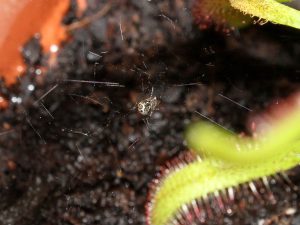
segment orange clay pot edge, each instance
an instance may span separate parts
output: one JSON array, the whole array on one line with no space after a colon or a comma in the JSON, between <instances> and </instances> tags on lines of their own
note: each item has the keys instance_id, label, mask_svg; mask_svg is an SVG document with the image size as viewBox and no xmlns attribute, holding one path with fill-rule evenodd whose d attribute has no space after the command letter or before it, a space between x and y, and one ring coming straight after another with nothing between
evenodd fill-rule
<instances>
[{"instance_id":1,"label":"orange clay pot edge","mask_svg":"<svg viewBox=\"0 0 300 225\"><path fill-rule=\"evenodd\" d=\"M20 52L21 48L34 34L39 33L41 34L41 43L44 50L49 51L51 45L59 45L59 43L67 37L65 29L61 24L62 19L66 12L70 4L70 0L23 0L24 5L18 5L19 1L9 0L0 0L0 3L3 8L0 11L0 19L8 20L6 21L7 27L4 23L0 23L0 28L5 36L4 40L0 41L0 75L4 76L7 85L13 84L15 82L16 78L24 69L24 64ZM7 3L6 12L3 4ZM17 4L16 8L10 8Z\"/></svg>"}]
</instances>

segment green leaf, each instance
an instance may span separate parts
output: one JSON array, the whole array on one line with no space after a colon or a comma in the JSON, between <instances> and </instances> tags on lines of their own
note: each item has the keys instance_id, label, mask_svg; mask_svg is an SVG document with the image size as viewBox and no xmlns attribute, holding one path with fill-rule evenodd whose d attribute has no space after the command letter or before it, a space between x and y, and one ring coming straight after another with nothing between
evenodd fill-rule
<instances>
[{"instance_id":1,"label":"green leaf","mask_svg":"<svg viewBox=\"0 0 300 225\"><path fill-rule=\"evenodd\" d=\"M229 0L232 7L239 10L244 13L254 16L258 17L260 21L266 22L269 21L275 23L284 25L289 26L300 29L300 11L297 10L282 4L274 0Z\"/></svg>"}]
</instances>

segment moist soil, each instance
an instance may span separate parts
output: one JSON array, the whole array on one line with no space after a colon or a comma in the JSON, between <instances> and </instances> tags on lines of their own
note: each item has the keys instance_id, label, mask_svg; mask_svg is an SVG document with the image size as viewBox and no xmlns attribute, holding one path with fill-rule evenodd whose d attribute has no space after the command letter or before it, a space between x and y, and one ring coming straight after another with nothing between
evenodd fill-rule
<instances>
[{"instance_id":1,"label":"moist soil","mask_svg":"<svg viewBox=\"0 0 300 225\"><path fill-rule=\"evenodd\" d=\"M76 4L74 0L63 22L67 25L92 16L105 7L109 9L104 15L70 30L70 38L59 50L55 63L49 64L50 55L42 52L38 37L34 37L24 46L23 57L28 66L26 72L14 86L8 88L1 80L1 94L11 102L6 110L2 109L0 116L0 225L62 225L101 224L106 225L145 224L145 206L149 184L163 164L187 149L182 134L187 124L197 120L211 120L227 129L237 132L250 132L247 122L251 115L262 112L269 106L299 89L300 67L300 34L298 30L271 24L255 25L227 34L217 32L212 28L201 32L194 23L191 14L191 1L177 0L146 1L136 0L123 0L111 1L89 0L87 9L81 17L76 16ZM230 216L215 215L216 221L207 220L205 224L300 224L299 197L287 184L283 185L274 179L275 183L273 191L277 199L276 204L270 204L267 200L257 201L250 192L235 204L236 212ZM157 100L159 105L153 106L145 116L138 111L137 105L148 98ZM293 170L290 177L296 185L300 185L299 172ZM236 188L237 193L242 189Z\"/></svg>"}]
</instances>

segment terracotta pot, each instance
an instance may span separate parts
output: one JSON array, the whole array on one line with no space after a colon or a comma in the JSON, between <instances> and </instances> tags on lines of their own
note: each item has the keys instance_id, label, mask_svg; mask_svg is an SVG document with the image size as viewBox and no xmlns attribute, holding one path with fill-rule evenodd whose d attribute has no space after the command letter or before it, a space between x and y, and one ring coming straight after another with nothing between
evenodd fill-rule
<instances>
[{"instance_id":1,"label":"terracotta pot","mask_svg":"<svg viewBox=\"0 0 300 225\"><path fill-rule=\"evenodd\" d=\"M62 18L65 14L70 4L70 0L0 0L0 32L1 30L0 39L0 75L4 77L7 84L11 84L16 80L16 76L22 73L25 67L20 52L21 48L34 34L39 33L41 37L41 44L44 51L49 51L50 46L58 45L66 36L65 28L61 24Z\"/></svg>"}]
</instances>

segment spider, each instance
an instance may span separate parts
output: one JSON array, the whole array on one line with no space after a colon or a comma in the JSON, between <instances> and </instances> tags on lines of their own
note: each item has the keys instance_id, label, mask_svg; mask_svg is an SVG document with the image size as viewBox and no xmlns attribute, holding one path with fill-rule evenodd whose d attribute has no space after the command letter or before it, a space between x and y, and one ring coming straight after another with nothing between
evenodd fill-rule
<instances>
[{"instance_id":1,"label":"spider","mask_svg":"<svg viewBox=\"0 0 300 225\"><path fill-rule=\"evenodd\" d=\"M137 108L139 113L143 115L144 116L151 116L154 110L155 110L159 103L159 101L156 96L150 96L150 97L143 100L139 102Z\"/></svg>"},{"instance_id":2,"label":"spider","mask_svg":"<svg viewBox=\"0 0 300 225\"><path fill-rule=\"evenodd\" d=\"M153 112L156 108L158 106L159 102L158 98L155 96L153 96L153 87L152 90L150 97L144 99L140 101L137 105L137 109L140 114L144 116L151 116Z\"/></svg>"}]
</instances>

